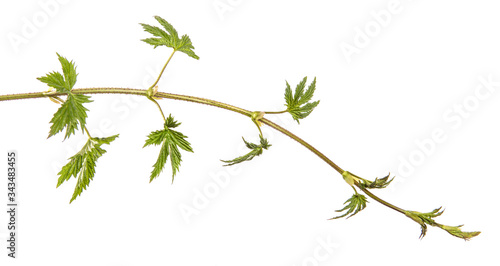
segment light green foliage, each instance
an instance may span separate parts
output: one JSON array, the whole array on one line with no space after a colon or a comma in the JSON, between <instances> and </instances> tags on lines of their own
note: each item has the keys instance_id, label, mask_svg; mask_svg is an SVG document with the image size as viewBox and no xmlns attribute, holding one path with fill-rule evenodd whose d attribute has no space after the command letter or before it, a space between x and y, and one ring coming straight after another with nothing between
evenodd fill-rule
<instances>
[{"instance_id":1,"label":"light green foliage","mask_svg":"<svg viewBox=\"0 0 500 266\"><path fill-rule=\"evenodd\" d=\"M336 219L344 217L348 215L350 215L346 218L349 218L356 214L360 211L364 209L366 207L366 203L368 202L365 196L361 194L356 193L350 198L344 202L345 207L339 210L336 210L336 212L340 212L347 211L343 214L329 219Z\"/></svg>"},{"instance_id":2,"label":"light green foliage","mask_svg":"<svg viewBox=\"0 0 500 266\"><path fill-rule=\"evenodd\" d=\"M273 145L269 144L268 140L262 137L262 135L259 135L260 139L260 144L256 144L247 142L244 138L242 138L247 148L251 149L252 150L248 153L244 155L231 160L220 160L225 163L227 164L223 166L230 166L236 164L241 163L245 161L249 161L253 159L253 158L262 154L264 149L268 149L268 148Z\"/></svg>"},{"instance_id":3,"label":"light green foliage","mask_svg":"<svg viewBox=\"0 0 500 266\"><path fill-rule=\"evenodd\" d=\"M69 138L72 133L73 135L79 127L83 130L86 122L87 114L88 109L83 106L83 103L87 103L92 102L89 96L84 95L80 95L69 93L66 100L59 108L50 121L51 125L48 138L58 133L66 128L65 136L64 139Z\"/></svg>"},{"instance_id":4,"label":"light green foliage","mask_svg":"<svg viewBox=\"0 0 500 266\"><path fill-rule=\"evenodd\" d=\"M482 232L476 231L470 232L466 232L462 231L460 227L464 226L463 225L455 226L449 226L438 224L435 225L446 231L453 236L461 238L467 241L474 237L480 234Z\"/></svg>"},{"instance_id":5,"label":"light green foliage","mask_svg":"<svg viewBox=\"0 0 500 266\"><path fill-rule=\"evenodd\" d=\"M76 199L89 184L95 174L95 166L98 158L100 158L106 151L100 146L104 144L109 144L119 136L117 135L105 138L89 138L87 142L80 151L69 159L69 161L58 174L60 176L58 180L57 187L58 187L73 176L77 178L77 183L72 197L70 203Z\"/></svg>"},{"instance_id":6,"label":"light green foliage","mask_svg":"<svg viewBox=\"0 0 500 266\"><path fill-rule=\"evenodd\" d=\"M161 145L159 156L153 167L150 179L150 183L155 178L159 176L163 169L169 156L170 156L172 171L172 183L182 160L179 148L189 152L193 152L190 143L186 139L187 137L181 133L171 129L177 127L181 124L174 120L171 113L164 123L164 129L152 132L148 136L146 141L143 147L154 145Z\"/></svg>"},{"instance_id":7,"label":"light green foliage","mask_svg":"<svg viewBox=\"0 0 500 266\"><path fill-rule=\"evenodd\" d=\"M79 128L86 131L89 139L80 151L69 159L68 163L59 172L57 187L72 177L78 178L70 203L76 199L89 185L95 174L96 161L106 152L101 146L105 144L109 144L116 139L118 135L105 138L92 138L86 127L87 109L82 105L91 102L90 97L78 93L126 93L144 95L156 104L165 120L163 129L152 132L148 135L143 147L154 145L161 147L157 161L154 163L150 178L150 182L161 174L169 157L172 169L172 183L182 161L180 150L194 152L185 135L173 129L181 125L170 114L166 120L160 106L155 99L166 98L182 100L215 106L240 113L250 117L259 130L260 144L249 143L243 138L244 143L250 151L246 154L231 160L220 160L228 166L248 161L262 154L264 149L268 149L271 145L262 135L261 126L265 124L288 136L310 150L340 173L344 179L354 190L355 194L344 203L344 208L335 211L343 214L330 219L336 219L345 217L349 218L366 208L368 202L366 196L410 218L421 226L421 238L425 236L428 225L438 227L457 237L467 240L480 234L480 232L462 232L461 226L448 226L437 223L433 220L444 212L439 208L427 213L405 210L383 200L372 193L370 189L382 189L388 186L394 178L390 179L390 175L370 181L343 170L315 148L285 129L263 118L267 114L279 114L287 112L291 114L294 120L298 123L310 114L320 101L312 101L316 86L316 77L309 85L306 90L307 76L302 79L293 92L287 81L285 93L286 110L275 112L252 112L230 105L210 100L182 95L166 94L158 95L156 86L170 60L177 50L195 59L200 59L194 52L194 48L190 39L186 34L180 37L178 33L170 23L158 16L154 17L161 27L141 24L144 30L154 36L141 40L155 47L166 46L174 49L155 82L147 91L135 90L120 88L101 88L89 90L81 89L75 95L73 88L77 80L76 65L72 62L57 54L60 63L62 67L62 72L51 72L37 79L56 90L39 93L37 97L32 94L6 95L0 95L0 101L28 98L47 97L61 105L51 120L50 137L66 129L64 140L76 132ZM64 101L58 97L62 95L68 96ZM359 194L356 188L361 190L364 194Z\"/></svg>"},{"instance_id":8,"label":"light green foliage","mask_svg":"<svg viewBox=\"0 0 500 266\"><path fill-rule=\"evenodd\" d=\"M156 15L155 18L165 30L158 27L142 23L140 24L146 32L150 33L155 37L143 39L141 40L147 43L154 46L154 48L161 46L166 46L172 48L176 51L182 52L195 59L199 59L199 57L195 54L193 50L194 48L190 39L187 35L183 35L183 36L179 38L178 34L172 25L162 18Z\"/></svg>"},{"instance_id":9,"label":"light green foliage","mask_svg":"<svg viewBox=\"0 0 500 266\"><path fill-rule=\"evenodd\" d=\"M381 189L387 187L394 179L394 177L390 179L389 180L390 174L389 172L389 174L382 178L377 178L373 181L368 180L361 178L359 178L363 181L360 184L362 187L370 189Z\"/></svg>"},{"instance_id":10,"label":"light green foliage","mask_svg":"<svg viewBox=\"0 0 500 266\"><path fill-rule=\"evenodd\" d=\"M36 78L50 87L55 88L57 92L66 93L70 93L76 82L77 76L76 67L73 61L69 61L65 58L61 56L57 53L58 58L62 66L63 74L56 72L51 72L46 75L47 76Z\"/></svg>"},{"instance_id":11,"label":"light green foliage","mask_svg":"<svg viewBox=\"0 0 500 266\"><path fill-rule=\"evenodd\" d=\"M45 76L37 78L42 82L45 83L50 87L56 89L57 92L67 94L67 98L54 115L50 122L53 125L51 125L48 138L66 129L64 140L69 137L80 127L83 131L86 121L88 109L83 106L84 103L92 102L89 96L74 94L71 92L76 82L77 78L76 67L73 61L69 61L65 58L57 54L59 60L62 66L63 74L56 72L51 72Z\"/></svg>"},{"instance_id":12,"label":"light green foliage","mask_svg":"<svg viewBox=\"0 0 500 266\"><path fill-rule=\"evenodd\" d=\"M444 211L440 207L430 212L424 213L419 212L415 211L405 211L405 215L413 220L418 223L421 227L421 233L420 238L422 238L426 235L427 229L427 225L435 226L440 228L446 231L453 236L461 238L465 240L468 240L480 234L481 233L477 231L471 232L465 232L461 230L462 225L456 226L449 226L440 224L435 222L433 218L440 216Z\"/></svg>"},{"instance_id":13,"label":"light green foliage","mask_svg":"<svg viewBox=\"0 0 500 266\"><path fill-rule=\"evenodd\" d=\"M304 92L307 77L304 77L302 81L296 86L295 93L293 93L290 86L287 81L286 83L285 98L287 110L297 122L300 123L300 119L307 117L314 109L319 103L319 101L310 102L313 96L315 90L316 82L316 78L314 78L313 82L309 85L308 89Z\"/></svg>"}]
</instances>

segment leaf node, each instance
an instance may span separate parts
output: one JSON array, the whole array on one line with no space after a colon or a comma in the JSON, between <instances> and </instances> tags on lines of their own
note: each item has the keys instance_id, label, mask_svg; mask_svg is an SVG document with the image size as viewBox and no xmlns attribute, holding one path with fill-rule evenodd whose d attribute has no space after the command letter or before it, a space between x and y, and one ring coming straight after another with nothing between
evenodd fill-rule
<instances>
[{"instance_id":1,"label":"leaf node","mask_svg":"<svg viewBox=\"0 0 500 266\"><path fill-rule=\"evenodd\" d=\"M50 137L62 131L66 128L65 136L64 139L68 138L79 128L84 129L86 123L87 113L88 109L83 106L83 104L92 102L89 96L78 94L74 94L71 92L76 82L77 78L76 67L73 61L69 61L58 54L57 55L62 67L63 74L56 72L51 72L44 76L37 79L46 84L51 88L55 88L57 92L67 94L67 99L62 104L56 112L50 122L53 125L51 125L48 137Z\"/></svg>"}]
</instances>

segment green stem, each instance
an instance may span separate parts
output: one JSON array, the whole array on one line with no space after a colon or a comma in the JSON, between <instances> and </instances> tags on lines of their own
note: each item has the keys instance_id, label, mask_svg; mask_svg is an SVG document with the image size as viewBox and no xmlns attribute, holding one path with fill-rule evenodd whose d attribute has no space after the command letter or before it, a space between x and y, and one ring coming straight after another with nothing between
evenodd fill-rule
<instances>
[{"instance_id":1,"label":"green stem","mask_svg":"<svg viewBox=\"0 0 500 266\"><path fill-rule=\"evenodd\" d=\"M263 113L270 114L282 114L288 112L288 110L285 110L281 111L270 111L269 112L267 111Z\"/></svg>"},{"instance_id":2,"label":"green stem","mask_svg":"<svg viewBox=\"0 0 500 266\"><path fill-rule=\"evenodd\" d=\"M252 118L255 113L241 108L213 100L197 97L160 92L156 92L154 96L158 98L162 98L186 101L213 106L235 112L246 116ZM311 145L289 131L267 119L263 118L253 119L260 131L259 122L268 126L288 136L308 149L324 161L342 175L346 172L323 154ZM143 96L152 99L148 94L148 90L133 89L127 88L83 88L81 89L73 89L71 93L78 94L123 94ZM14 94L4 95L0 95L0 102L4 101L35 98L42 98L51 97L62 101L58 97L66 94L62 93L54 92L49 93L45 92L38 92L34 93ZM398 207L383 200L372 193L358 182L355 179L353 184L371 198L384 205L411 218L418 223L425 229L425 224L421 217L418 219L410 217L408 212ZM451 227L438 224L433 221L429 224L437 226L447 231L451 234L465 239L469 239L479 234L481 232L463 232L457 227ZM266 112L267 114L282 113L287 111L280 112ZM86 127L84 129L88 136L91 137ZM166 118L160 108L164 119ZM356 189L352 186L356 194ZM173 56L173 52L169 59ZM152 100L159 106L157 102ZM165 68L164 66L162 73ZM157 82L155 82L154 87Z\"/></svg>"},{"instance_id":3,"label":"green stem","mask_svg":"<svg viewBox=\"0 0 500 266\"><path fill-rule=\"evenodd\" d=\"M157 106L162 116L164 121L166 121L166 119L161 107L157 101L152 97L148 97L148 99L155 103Z\"/></svg>"},{"instance_id":4,"label":"green stem","mask_svg":"<svg viewBox=\"0 0 500 266\"><path fill-rule=\"evenodd\" d=\"M253 112L234 106L224 103L208 99L197 97L161 92L157 92L154 97L185 101L208 105L217 107L239 113L248 117L251 117ZM262 118L260 122L269 126L293 139L315 154L341 174L345 171L327 157L311 145L294 134L269 120ZM128 88L84 88L80 89L73 89L71 93L78 94L123 94L144 96L148 97L147 90L134 89ZM8 95L0 95L0 101L34 98L41 98L51 96L59 96L65 94L56 92L55 93L47 94L42 92L40 93L12 94Z\"/></svg>"},{"instance_id":5,"label":"green stem","mask_svg":"<svg viewBox=\"0 0 500 266\"><path fill-rule=\"evenodd\" d=\"M319 151L311 145L300 138L294 134L280 126L267 119L263 118L259 120L261 123L265 124L286 135L302 145L308 149L319 157L333 168L338 172L341 174L345 171L337 165L326 156Z\"/></svg>"},{"instance_id":6,"label":"green stem","mask_svg":"<svg viewBox=\"0 0 500 266\"><path fill-rule=\"evenodd\" d=\"M83 126L83 128L87 135L90 139L92 138L87 128L85 127L87 126Z\"/></svg>"},{"instance_id":7,"label":"green stem","mask_svg":"<svg viewBox=\"0 0 500 266\"><path fill-rule=\"evenodd\" d=\"M170 61L176 51L175 48L173 51L166 62L161 71L158 77L154 83L155 84L151 85L149 89L151 89L155 87L159 81L166 67Z\"/></svg>"},{"instance_id":8,"label":"green stem","mask_svg":"<svg viewBox=\"0 0 500 266\"><path fill-rule=\"evenodd\" d=\"M406 215L406 211L394 205L383 200L372 193L367 189L362 186L357 182L353 183L361 190L370 197L380 203L387 207L388 207L396 211Z\"/></svg>"}]
</instances>

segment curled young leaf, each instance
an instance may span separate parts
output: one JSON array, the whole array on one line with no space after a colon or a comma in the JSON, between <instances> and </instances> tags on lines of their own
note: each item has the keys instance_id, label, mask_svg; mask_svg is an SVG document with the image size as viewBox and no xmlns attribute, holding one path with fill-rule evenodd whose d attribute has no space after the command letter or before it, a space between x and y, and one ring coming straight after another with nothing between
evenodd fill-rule
<instances>
[{"instance_id":1,"label":"curled young leaf","mask_svg":"<svg viewBox=\"0 0 500 266\"><path fill-rule=\"evenodd\" d=\"M350 215L346 218L349 218L356 214L360 211L364 209L366 207L366 203L368 202L365 196L361 194L356 193L350 198L344 202L345 207L339 210L336 210L336 212L342 212L347 211L343 214L329 219L329 220L341 218Z\"/></svg>"},{"instance_id":2,"label":"curled young leaf","mask_svg":"<svg viewBox=\"0 0 500 266\"><path fill-rule=\"evenodd\" d=\"M394 179L394 177L390 179L389 180L390 174L389 172L389 174L382 178L377 178L373 181L371 181L361 178L362 182L361 181L360 186L370 189L381 189L387 187Z\"/></svg>"},{"instance_id":3,"label":"curled young leaf","mask_svg":"<svg viewBox=\"0 0 500 266\"><path fill-rule=\"evenodd\" d=\"M421 233L420 237L421 239L426 235L427 229L427 225L438 227L446 231L453 236L461 238L465 240L468 240L480 234L480 231L468 232L464 232L459 228L463 225L457 226L449 226L440 224L434 221L434 218L440 216L444 211L440 207L430 212L424 213L419 212L415 211L405 211L405 215L416 222L421 225Z\"/></svg>"},{"instance_id":4,"label":"curled young leaf","mask_svg":"<svg viewBox=\"0 0 500 266\"><path fill-rule=\"evenodd\" d=\"M243 137L243 140L247 148L251 149L252 150L248 153L244 155L231 160L220 160L225 163L227 163L223 166L230 166L236 164L241 163L245 161L249 161L253 159L253 158L262 154L264 149L268 149L268 148L273 145L269 144L268 140L262 137L262 135L259 135L260 139L260 144L248 143Z\"/></svg>"}]
</instances>

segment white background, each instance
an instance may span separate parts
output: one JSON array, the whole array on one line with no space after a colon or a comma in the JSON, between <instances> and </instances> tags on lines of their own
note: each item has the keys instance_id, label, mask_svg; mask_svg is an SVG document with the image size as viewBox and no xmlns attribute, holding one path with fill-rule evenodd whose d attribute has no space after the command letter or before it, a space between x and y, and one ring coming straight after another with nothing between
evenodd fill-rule
<instances>
[{"instance_id":1,"label":"white background","mask_svg":"<svg viewBox=\"0 0 500 266\"><path fill-rule=\"evenodd\" d=\"M46 140L50 120L58 106L47 99L0 102L0 147L1 173L6 173L6 152L12 149L18 151L18 260L6 258L6 211L0 212L0 265L362 265L371 262L378 265L467 264L495 265L498 248L498 203L500 131L500 85L491 93L481 86L480 78L500 82L499 4L495 1L284 1L71 1L12 1L0 4L0 94L45 91L47 87L35 79L60 68L56 52L76 62L79 74L76 88L103 86L145 88L152 82L171 51L166 47L154 48L138 40L148 37L138 23L156 24L153 15L160 15L192 40L200 61L176 53L159 85L160 91L205 97L252 110L282 110L285 79L294 86L305 76L318 78L316 98L322 102L299 126L285 114L277 121L316 147L345 169L369 179L392 173L398 177L389 188L376 194L406 209L429 211L442 205L447 211L436 221L451 225L465 224L464 230L481 230L483 234L466 243L437 228L430 228L425 238L419 241L420 228L413 221L371 200L366 209L348 220L327 221L353 192L338 174L300 145L270 129L264 131L273 146L261 156L236 168L224 168L218 159L230 159L243 153L241 136L256 142L258 133L249 118L212 107L162 99L161 106L183 124L177 129L187 135L196 153L183 153L183 162L172 186L170 168L150 184L149 175L158 153L159 147L141 148L148 133L163 127L160 115L153 103L140 98L114 95L93 96L88 119L89 130L98 137L120 133L120 137L105 149L109 152L99 159L95 178L78 199L68 205L76 182L75 178L56 189L58 168L80 148L86 136L78 134L63 142L61 134ZM6 204L6 174L0 183L1 205ZM356 53L346 56L341 47L358 44ZM183 215L179 208L196 208L196 214ZM430 143L434 131L444 136ZM225 183L217 183L214 178L229 177ZM12 38L22 39L22 43L12 43Z\"/></svg>"}]
</instances>

